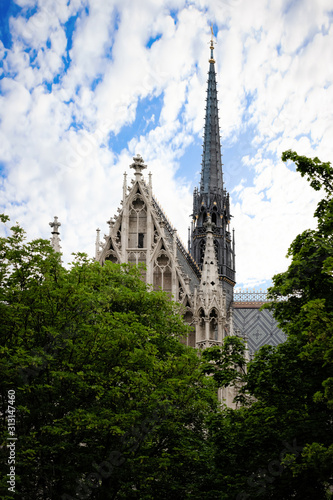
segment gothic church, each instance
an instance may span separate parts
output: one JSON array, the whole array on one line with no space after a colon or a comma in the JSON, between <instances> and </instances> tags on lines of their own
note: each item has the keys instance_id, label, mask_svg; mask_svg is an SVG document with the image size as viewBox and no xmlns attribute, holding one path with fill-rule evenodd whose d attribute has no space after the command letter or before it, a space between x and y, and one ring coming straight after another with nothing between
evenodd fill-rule
<instances>
[{"instance_id":1,"label":"gothic church","mask_svg":"<svg viewBox=\"0 0 333 500\"><path fill-rule=\"evenodd\" d=\"M124 178L122 199L118 214L108 221L109 231L101 242L99 229L97 230L95 259L102 264L107 260L119 263L145 264L144 279L156 289L162 289L185 307L185 319L193 328L186 342L190 347L203 348L221 344L227 335L240 335L247 340L250 355L262 345L267 344L276 345L285 339L268 310L260 311L259 307L265 302L265 293L234 294L236 279L235 256L235 238L230 229L230 199L223 182L222 164L213 39L211 39L201 176L200 186L194 189L192 221L189 229L188 248L185 248L153 194L151 173L145 180L143 172L147 167L140 155L134 156L132 166L134 176L128 187L126 173ZM59 223L56 219L51 225L53 246L59 251Z\"/></svg>"}]
</instances>

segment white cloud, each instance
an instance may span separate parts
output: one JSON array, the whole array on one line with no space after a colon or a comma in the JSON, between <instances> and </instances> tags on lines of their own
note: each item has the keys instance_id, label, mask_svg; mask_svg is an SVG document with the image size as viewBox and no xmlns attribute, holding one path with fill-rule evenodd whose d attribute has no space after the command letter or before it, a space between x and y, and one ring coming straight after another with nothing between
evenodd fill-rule
<instances>
[{"instance_id":1,"label":"white cloud","mask_svg":"<svg viewBox=\"0 0 333 500\"><path fill-rule=\"evenodd\" d=\"M314 207L319 200L322 194L313 191L305 180L300 177L297 173L290 170L285 164L266 161L263 166L261 165L256 174L253 187L245 187L237 193L238 202L234 206L233 213L236 230L237 268L238 275L243 277L242 282L244 286L250 286L261 283L268 279L274 274L284 271L288 263L285 257L292 240L297 234L306 229L315 226L315 221L313 217Z\"/></svg>"},{"instance_id":2,"label":"white cloud","mask_svg":"<svg viewBox=\"0 0 333 500\"><path fill-rule=\"evenodd\" d=\"M121 199L123 171L128 171L134 153L141 153L153 175L153 190L174 225L178 228L183 239L187 239L187 228L192 207L190 186L200 166L201 157L193 167L193 176L183 177L181 156L189 144L202 135L209 52L209 25L213 20L219 29L215 51L220 107L221 141L227 146L238 143L240 133L251 127L253 151L242 143L238 145L239 156L226 165L226 189L233 183L232 208L236 230L237 276L240 283L261 283L286 267L285 254L292 238L299 232L313 224L312 216L317 198L300 176L277 160L283 150L292 148L303 154L329 160L331 155L333 91L331 65L332 19L327 12L330 8L330 0L294 2L285 1L205 0L172 0L112 1L54 0L32 1L16 0L17 5L28 8L38 5L37 12L27 20L24 13L9 21L13 45L7 50L0 41L4 77L0 82L0 161L6 166L1 191L4 209L25 226L32 237L49 236L49 223L56 214L62 223L61 238L66 262L72 251L81 250L93 254L96 227L106 228L105 221L115 213ZM110 133L121 134L124 126L135 122L138 103L148 97L161 97L160 119L154 111L154 120L143 117L150 126L146 131L135 132L119 155L109 148ZM77 14L68 55L65 22ZM149 49L148 41L158 37Z\"/></svg>"}]
</instances>

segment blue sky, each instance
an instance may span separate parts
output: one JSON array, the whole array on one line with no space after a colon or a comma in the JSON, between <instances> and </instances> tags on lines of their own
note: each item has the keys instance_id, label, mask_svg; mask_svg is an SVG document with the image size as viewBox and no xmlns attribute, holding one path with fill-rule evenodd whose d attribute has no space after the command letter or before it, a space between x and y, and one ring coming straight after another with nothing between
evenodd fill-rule
<instances>
[{"instance_id":1,"label":"blue sky","mask_svg":"<svg viewBox=\"0 0 333 500\"><path fill-rule=\"evenodd\" d=\"M237 287L266 287L275 273L283 271L288 263L285 257L289 244L298 232L315 225L312 215L319 197L295 171L293 165L280 164L281 152L290 148L309 156L317 155L324 161L331 160L333 92L331 62L333 39L331 1L241 0L140 0L68 0L2 0L0 7L0 169L1 209L24 226L29 238L50 236L49 223L56 214L61 222L61 239L65 262L70 261L72 252L85 251L92 256L94 252L95 228L107 232L106 222L120 206L123 172L130 174L129 166L135 153L141 153L152 174L154 194L185 242L192 208L192 193L200 178L203 127L211 23L216 36L215 54L219 96L220 120L225 185L231 196L233 223L236 233Z\"/></svg>"}]
</instances>

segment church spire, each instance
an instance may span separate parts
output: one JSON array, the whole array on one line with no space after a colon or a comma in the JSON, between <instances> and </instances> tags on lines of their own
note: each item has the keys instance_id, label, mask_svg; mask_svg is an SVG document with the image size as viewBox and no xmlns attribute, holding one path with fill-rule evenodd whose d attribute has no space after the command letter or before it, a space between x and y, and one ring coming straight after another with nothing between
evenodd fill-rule
<instances>
[{"instance_id":1,"label":"church spire","mask_svg":"<svg viewBox=\"0 0 333 500\"><path fill-rule=\"evenodd\" d=\"M212 35L210 49L211 53L208 77L207 100L205 122L202 165L200 191L209 195L217 191L222 192L223 188L221 151L219 126L218 107L215 65L214 52L213 28L211 28Z\"/></svg>"},{"instance_id":2,"label":"church spire","mask_svg":"<svg viewBox=\"0 0 333 500\"><path fill-rule=\"evenodd\" d=\"M217 91L214 52L213 28L211 28L212 35L210 47L210 52L205 123L200 187L194 189L193 200L193 217L190 249L193 258L204 273L205 248L213 242L216 258L219 278L227 296L227 307L231 304L235 279L235 269L234 254L235 250L230 231L230 202L229 195L223 185L222 162L219 125ZM214 228L207 232L207 221L209 217Z\"/></svg>"}]
</instances>

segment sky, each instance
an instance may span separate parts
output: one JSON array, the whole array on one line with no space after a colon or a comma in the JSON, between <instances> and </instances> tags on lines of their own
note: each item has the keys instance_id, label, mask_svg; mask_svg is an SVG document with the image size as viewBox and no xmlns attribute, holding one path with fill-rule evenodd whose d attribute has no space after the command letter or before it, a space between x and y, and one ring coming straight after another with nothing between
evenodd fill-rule
<instances>
[{"instance_id":1,"label":"sky","mask_svg":"<svg viewBox=\"0 0 333 500\"><path fill-rule=\"evenodd\" d=\"M288 149L326 161L332 161L333 110L333 9L331 0L100 0L0 0L0 209L25 228L28 238L51 238L49 222L57 215L61 223L61 243L64 263L72 261L72 252L85 252L94 257L96 227L108 233L107 220L116 214L122 197L123 173L134 174L129 168L134 155L141 154L152 175L153 193L182 240L186 242L192 207L193 188L199 186L211 24L214 30L224 181L231 198L232 226L235 230L237 288L267 288L274 274L287 270L286 253L293 238L304 229L316 227L313 213L320 197L295 170L294 165L281 163L281 153ZM1 234L6 234L9 228L1 227Z\"/></svg>"}]
</instances>

